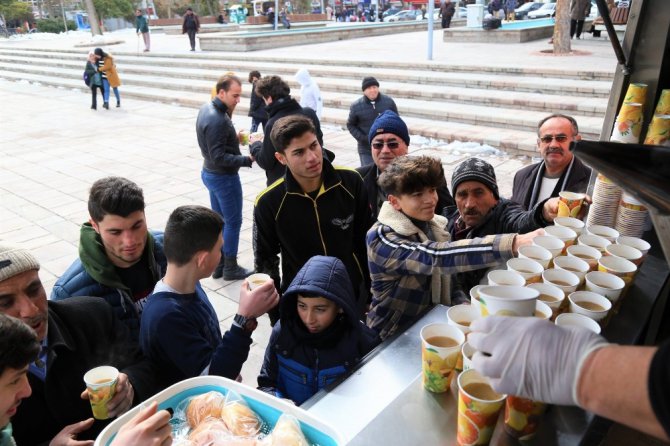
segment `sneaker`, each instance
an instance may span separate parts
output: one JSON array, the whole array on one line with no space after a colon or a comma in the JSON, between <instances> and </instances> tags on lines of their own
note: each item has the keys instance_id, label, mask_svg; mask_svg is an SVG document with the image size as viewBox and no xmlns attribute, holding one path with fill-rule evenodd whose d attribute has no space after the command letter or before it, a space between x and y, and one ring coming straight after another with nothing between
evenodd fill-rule
<instances>
[{"instance_id":1,"label":"sneaker","mask_svg":"<svg viewBox=\"0 0 670 446\"><path fill-rule=\"evenodd\" d=\"M116 108L120 108L120 102L117 102L116 107Z\"/></svg>"},{"instance_id":2,"label":"sneaker","mask_svg":"<svg viewBox=\"0 0 670 446\"><path fill-rule=\"evenodd\" d=\"M108 110L109 108L109 104L108 102L104 102L103 107L104 108Z\"/></svg>"}]
</instances>

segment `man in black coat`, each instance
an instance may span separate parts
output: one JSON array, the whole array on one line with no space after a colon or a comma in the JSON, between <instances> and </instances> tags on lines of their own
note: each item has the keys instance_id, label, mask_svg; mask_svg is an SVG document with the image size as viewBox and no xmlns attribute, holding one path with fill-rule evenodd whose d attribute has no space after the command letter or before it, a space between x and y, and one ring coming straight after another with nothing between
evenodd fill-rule
<instances>
[{"instance_id":1,"label":"man in black coat","mask_svg":"<svg viewBox=\"0 0 670 446\"><path fill-rule=\"evenodd\" d=\"M268 116L263 99L255 93L255 84L261 77L261 72L254 70L248 74L248 81L252 84L252 88L250 98L250 103L248 116L252 118L252 122L250 130L253 133L257 131L259 124L264 130L268 117Z\"/></svg>"},{"instance_id":2,"label":"man in black coat","mask_svg":"<svg viewBox=\"0 0 670 446\"><path fill-rule=\"evenodd\" d=\"M523 206L524 209L531 209L538 203L550 197L557 197L561 191L583 193L587 190L591 174L591 169L583 164L569 149L570 143L581 139L576 120L570 116L559 114L553 114L539 121L538 128L538 149L543 159L541 162L527 166L516 173L513 183L513 192L511 200Z\"/></svg>"},{"instance_id":3,"label":"man in black coat","mask_svg":"<svg viewBox=\"0 0 670 446\"><path fill-rule=\"evenodd\" d=\"M358 141L358 150L361 166L372 164L373 159L368 138L369 131L376 118L387 110L391 110L397 114L398 112L395 102L388 96L384 95L379 92L379 82L373 77L365 77L362 82L363 96L352 103L347 122L347 127L350 133Z\"/></svg>"},{"instance_id":4,"label":"man in black coat","mask_svg":"<svg viewBox=\"0 0 670 446\"><path fill-rule=\"evenodd\" d=\"M270 136L274 123L279 119L289 115L300 114L308 117L314 124L318 142L323 148L323 136L320 126L320 122L314 110L308 107L301 107L299 103L290 96L290 87L280 76L266 76L257 81L255 85L255 93L264 100L269 118L264 128L264 137L262 141L252 137L250 141L250 151L258 165L266 171L267 184L268 186L284 176L286 169L275 157L276 149L272 142ZM324 148L324 153L331 161L335 156Z\"/></svg>"},{"instance_id":5,"label":"man in black coat","mask_svg":"<svg viewBox=\"0 0 670 446\"><path fill-rule=\"evenodd\" d=\"M116 318L111 307L103 299L88 297L74 297L61 302L47 301L46 294L38 276L39 262L27 250L7 245L0 245L0 312L22 320L36 332L41 348L38 358L29 368L28 378L33 394L23 400L12 420L14 438L19 445L35 445L46 444L54 440L55 444L63 444L74 439L94 439L110 421L93 420L91 408L82 375L92 368L103 365L112 365L120 371L115 395L107 405L111 418L115 418L155 393L153 366L142 354L136 342L131 340L128 328Z\"/></svg>"}]
</instances>

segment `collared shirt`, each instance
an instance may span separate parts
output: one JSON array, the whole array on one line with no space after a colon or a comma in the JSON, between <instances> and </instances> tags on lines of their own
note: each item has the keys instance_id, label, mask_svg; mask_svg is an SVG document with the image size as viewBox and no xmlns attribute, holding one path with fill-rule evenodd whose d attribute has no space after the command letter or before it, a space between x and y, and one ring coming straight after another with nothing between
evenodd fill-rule
<instances>
[{"instance_id":1,"label":"collared shirt","mask_svg":"<svg viewBox=\"0 0 670 446\"><path fill-rule=\"evenodd\" d=\"M46 378L47 370L47 358L48 354L47 337L45 337L41 344L41 348L37 359L33 363L29 364L29 372L31 373L44 382Z\"/></svg>"}]
</instances>

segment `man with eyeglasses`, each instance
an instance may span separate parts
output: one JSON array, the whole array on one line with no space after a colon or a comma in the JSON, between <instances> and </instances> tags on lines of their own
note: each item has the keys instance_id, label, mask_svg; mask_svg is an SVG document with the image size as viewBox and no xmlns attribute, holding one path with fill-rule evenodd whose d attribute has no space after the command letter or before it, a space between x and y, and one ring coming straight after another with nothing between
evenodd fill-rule
<instances>
[{"instance_id":1,"label":"man with eyeglasses","mask_svg":"<svg viewBox=\"0 0 670 446\"><path fill-rule=\"evenodd\" d=\"M538 203L550 197L557 197L560 191L568 191L581 193L586 192L591 174L591 169L584 165L579 159L575 158L569 149L571 141L577 141L581 139L575 119L569 116L561 114L553 114L539 121L538 128L538 149L543 159L541 162L527 166L519 171L515 175L511 200L520 204L526 209L531 209Z\"/></svg>"},{"instance_id":2,"label":"man with eyeglasses","mask_svg":"<svg viewBox=\"0 0 670 446\"><path fill-rule=\"evenodd\" d=\"M360 167L356 169L363 178L364 183L372 214L372 224L376 220L380 209L387 196L378 185L377 181L380 175L396 157L407 155L410 138L408 128L404 121L394 111L388 110L376 118L369 131L368 140L371 148L373 163ZM455 203L448 189L446 179L437 189L438 200L435 209L436 214L442 214L445 207L453 206Z\"/></svg>"}]
</instances>

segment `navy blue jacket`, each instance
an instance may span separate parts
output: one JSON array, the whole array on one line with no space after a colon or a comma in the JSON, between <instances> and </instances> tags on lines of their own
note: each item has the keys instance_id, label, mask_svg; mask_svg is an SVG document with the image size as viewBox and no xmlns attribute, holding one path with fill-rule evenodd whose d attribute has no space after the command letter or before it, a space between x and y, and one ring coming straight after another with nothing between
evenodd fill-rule
<instances>
[{"instance_id":1,"label":"navy blue jacket","mask_svg":"<svg viewBox=\"0 0 670 446\"><path fill-rule=\"evenodd\" d=\"M281 319L274 327L266 351L263 365L258 380L259 389L279 397L290 399L299 405L323 388L334 382L359 362L361 358L379 343L378 335L362 323L357 316L356 299L344 264L336 257L316 256L309 259L296 276L280 301ZM319 333L309 333L297 313L297 299L298 295L326 298L336 303L342 311L329 327Z\"/></svg>"}]
</instances>

